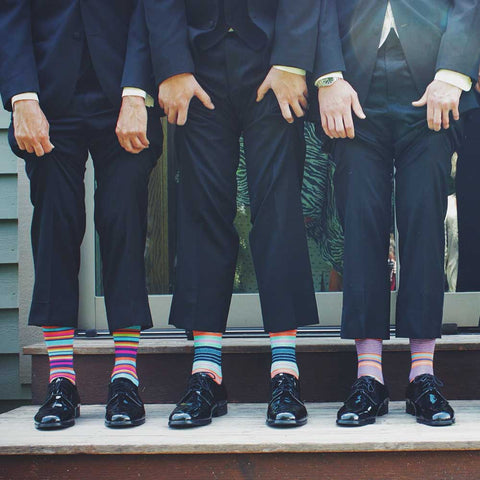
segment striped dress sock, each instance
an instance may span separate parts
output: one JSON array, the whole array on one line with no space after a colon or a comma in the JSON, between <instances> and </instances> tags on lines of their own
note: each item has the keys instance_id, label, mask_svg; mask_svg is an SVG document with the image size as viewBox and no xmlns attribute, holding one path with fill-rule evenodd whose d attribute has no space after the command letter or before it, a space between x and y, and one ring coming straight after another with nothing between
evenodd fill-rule
<instances>
[{"instance_id":1,"label":"striped dress sock","mask_svg":"<svg viewBox=\"0 0 480 480\"><path fill-rule=\"evenodd\" d=\"M76 383L76 377L73 365L73 347L74 329L70 328L50 326L45 326L43 329L43 335L46 343L50 365L50 373L49 382L61 377L66 378L74 384Z\"/></svg>"},{"instance_id":2,"label":"striped dress sock","mask_svg":"<svg viewBox=\"0 0 480 480\"><path fill-rule=\"evenodd\" d=\"M355 341L358 359L358 365L357 378L364 376L372 376L378 381L383 384L384 382L382 367L382 340L378 339L357 339Z\"/></svg>"},{"instance_id":3,"label":"striped dress sock","mask_svg":"<svg viewBox=\"0 0 480 480\"><path fill-rule=\"evenodd\" d=\"M217 384L222 384L222 333L194 331L194 359L192 369L192 374L199 373L206 373L210 375Z\"/></svg>"},{"instance_id":4,"label":"striped dress sock","mask_svg":"<svg viewBox=\"0 0 480 480\"><path fill-rule=\"evenodd\" d=\"M435 339L410 339L411 359L411 369L409 377L410 383L418 376L424 374L434 374L433 365L433 361L435 346Z\"/></svg>"},{"instance_id":5,"label":"striped dress sock","mask_svg":"<svg viewBox=\"0 0 480 480\"><path fill-rule=\"evenodd\" d=\"M140 336L140 327L136 326L117 330L113 332L113 335L115 347L115 362L111 377L112 382L119 378L124 378L129 380L137 386L139 385L138 377L136 367L136 360L138 347Z\"/></svg>"},{"instance_id":6,"label":"striped dress sock","mask_svg":"<svg viewBox=\"0 0 480 480\"><path fill-rule=\"evenodd\" d=\"M271 378L280 373L288 373L299 379L299 371L296 359L296 338L297 330L291 330L282 332L274 333L269 333L271 346L272 355L271 374Z\"/></svg>"}]
</instances>

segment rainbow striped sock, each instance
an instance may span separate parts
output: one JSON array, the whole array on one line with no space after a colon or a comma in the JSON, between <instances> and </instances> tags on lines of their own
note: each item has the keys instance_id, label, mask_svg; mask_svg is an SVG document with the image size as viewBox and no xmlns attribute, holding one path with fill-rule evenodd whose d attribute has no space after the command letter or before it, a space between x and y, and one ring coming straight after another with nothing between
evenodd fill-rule
<instances>
[{"instance_id":1,"label":"rainbow striped sock","mask_svg":"<svg viewBox=\"0 0 480 480\"><path fill-rule=\"evenodd\" d=\"M411 359L411 369L409 377L410 383L418 376L424 374L434 374L433 365L433 361L435 346L435 339L410 339Z\"/></svg>"},{"instance_id":2,"label":"rainbow striped sock","mask_svg":"<svg viewBox=\"0 0 480 480\"><path fill-rule=\"evenodd\" d=\"M299 379L299 371L296 359L296 338L297 330L291 330L282 332L272 333L269 334L270 338L272 355L271 374L271 378L280 373L288 373Z\"/></svg>"},{"instance_id":3,"label":"rainbow striped sock","mask_svg":"<svg viewBox=\"0 0 480 480\"><path fill-rule=\"evenodd\" d=\"M114 343L115 345L115 364L111 376L111 382L119 378L124 378L129 380L138 387L139 383L136 368L136 360L138 347L140 336L140 327L135 326L117 330L113 332Z\"/></svg>"},{"instance_id":4,"label":"rainbow striped sock","mask_svg":"<svg viewBox=\"0 0 480 480\"><path fill-rule=\"evenodd\" d=\"M218 385L222 383L222 339L223 333L194 331L194 359L192 369L192 374L199 373L206 373L210 375Z\"/></svg>"},{"instance_id":5,"label":"rainbow striped sock","mask_svg":"<svg viewBox=\"0 0 480 480\"><path fill-rule=\"evenodd\" d=\"M355 341L358 359L358 365L357 378L364 376L372 376L378 381L383 384L384 382L382 367L382 340L378 339L357 339Z\"/></svg>"},{"instance_id":6,"label":"rainbow striped sock","mask_svg":"<svg viewBox=\"0 0 480 480\"><path fill-rule=\"evenodd\" d=\"M76 383L76 377L73 365L73 347L74 329L69 327L43 326L43 335L46 343L50 365L50 372L49 383L55 379L61 377L66 378L74 384Z\"/></svg>"}]
</instances>

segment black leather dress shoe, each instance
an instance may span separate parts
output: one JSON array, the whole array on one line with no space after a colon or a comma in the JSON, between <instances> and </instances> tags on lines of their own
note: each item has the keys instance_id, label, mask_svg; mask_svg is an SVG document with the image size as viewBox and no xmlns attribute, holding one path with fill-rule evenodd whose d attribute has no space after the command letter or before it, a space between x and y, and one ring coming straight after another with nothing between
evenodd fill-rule
<instances>
[{"instance_id":1,"label":"black leather dress shoe","mask_svg":"<svg viewBox=\"0 0 480 480\"><path fill-rule=\"evenodd\" d=\"M274 427L294 427L301 426L307 423L307 411L304 404L300 399L300 390L298 380L292 375L285 373L278 373L271 381L271 399L267 411L267 425Z\"/></svg>"},{"instance_id":2,"label":"black leather dress shoe","mask_svg":"<svg viewBox=\"0 0 480 480\"><path fill-rule=\"evenodd\" d=\"M125 378L119 378L110 383L106 408L105 425L111 428L121 428L137 426L145 423L145 412L144 405L138 393L138 387L129 380Z\"/></svg>"},{"instance_id":3,"label":"black leather dress shoe","mask_svg":"<svg viewBox=\"0 0 480 480\"><path fill-rule=\"evenodd\" d=\"M381 416L388 413L388 409L389 395L387 387L371 376L362 376L355 381L351 388L351 393L337 414L337 425L342 426L361 426L374 423L377 416Z\"/></svg>"},{"instance_id":4,"label":"black leather dress shoe","mask_svg":"<svg viewBox=\"0 0 480 480\"><path fill-rule=\"evenodd\" d=\"M44 403L40 408L34 418L35 427L38 429L57 429L69 427L75 425L75 418L79 417L80 413L80 398L76 386L66 378L61 377L55 379L49 384L47 397Z\"/></svg>"},{"instance_id":5,"label":"black leather dress shoe","mask_svg":"<svg viewBox=\"0 0 480 480\"><path fill-rule=\"evenodd\" d=\"M173 428L188 428L206 425L211 423L213 417L218 417L227 414L227 394L224 384L218 385L209 374L200 372L192 375L189 380L187 390L185 394L170 415L168 425Z\"/></svg>"},{"instance_id":6,"label":"black leather dress shoe","mask_svg":"<svg viewBox=\"0 0 480 480\"><path fill-rule=\"evenodd\" d=\"M455 422L454 411L445 398L437 388L444 385L434 376L430 374L423 374L418 376L408 385L406 393L406 409L407 413L416 416L417 422L431 426L446 426L451 425Z\"/></svg>"}]
</instances>

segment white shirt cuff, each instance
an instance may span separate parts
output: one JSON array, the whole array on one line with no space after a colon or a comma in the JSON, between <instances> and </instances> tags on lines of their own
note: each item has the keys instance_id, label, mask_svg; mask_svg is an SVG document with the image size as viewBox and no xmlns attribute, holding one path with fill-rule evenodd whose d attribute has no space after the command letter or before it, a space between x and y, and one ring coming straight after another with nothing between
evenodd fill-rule
<instances>
[{"instance_id":1,"label":"white shirt cuff","mask_svg":"<svg viewBox=\"0 0 480 480\"><path fill-rule=\"evenodd\" d=\"M18 94L13 96L11 100L12 107L17 101L24 100L34 100L39 101L38 94L34 92L26 92L24 93Z\"/></svg>"},{"instance_id":2,"label":"white shirt cuff","mask_svg":"<svg viewBox=\"0 0 480 480\"><path fill-rule=\"evenodd\" d=\"M153 107L154 103L154 99L143 90L138 88L132 87L123 87L122 97L129 96L135 96L140 97L145 99L145 105L148 107Z\"/></svg>"},{"instance_id":3,"label":"white shirt cuff","mask_svg":"<svg viewBox=\"0 0 480 480\"><path fill-rule=\"evenodd\" d=\"M319 82L326 78L332 78L343 79L343 73L340 71L336 72L333 72L323 75L316 80L315 82L315 86L318 87L319 87Z\"/></svg>"},{"instance_id":4,"label":"white shirt cuff","mask_svg":"<svg viewBox=\"0 0 480 480\"><path fill-rule=\"evenodd\" d=\"M454 71L445 69L441 69L437 71L435 76L435 80L439 80L457 87L465 91L469 91L472 86L472 81L470 77L461 73Z\"/></svg>"},{"instance_id":5,"label":"white shirt cuff","mask_svg":"<svg viewBox=\"0 0 480 480\"><path fill-rule=\"evenodd\" d=\"M294 67L285 66L279 65L274 65L275 68L279 70L287 72L304 76L306 75L306 71L302 69Z\"/></svg>"}]
</instances>

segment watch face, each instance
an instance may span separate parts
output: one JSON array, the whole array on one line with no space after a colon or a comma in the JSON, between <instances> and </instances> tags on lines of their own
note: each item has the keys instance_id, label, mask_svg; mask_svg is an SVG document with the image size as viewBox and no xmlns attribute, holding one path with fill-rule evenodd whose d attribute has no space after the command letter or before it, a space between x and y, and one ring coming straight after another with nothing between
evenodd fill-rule
<instances>
[{"instance_id":1,"label":"watch face","mask_svg":"<svg viewBox=\"0 0 480 480\"><path fill-rule=\"evenodd\" d=\"M320 83L321 86L329 86L333 84L339 78L335 77L329 77L322 79Z\"/></svg>"}]
</instances>

